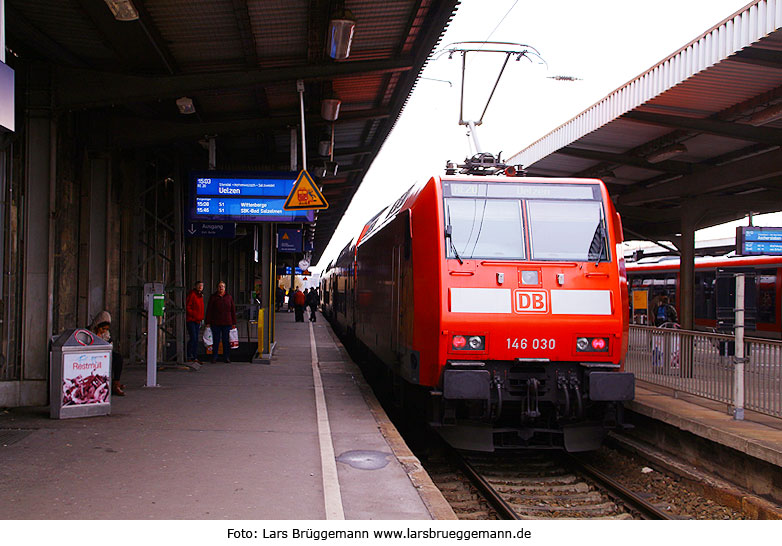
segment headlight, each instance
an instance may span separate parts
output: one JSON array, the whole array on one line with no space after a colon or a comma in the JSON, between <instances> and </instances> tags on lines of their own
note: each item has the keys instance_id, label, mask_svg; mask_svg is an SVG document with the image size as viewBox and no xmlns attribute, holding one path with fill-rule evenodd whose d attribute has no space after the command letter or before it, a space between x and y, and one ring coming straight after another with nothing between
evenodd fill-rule
<instances>
[{"instance_id":1,"label":"headlight","mask_svg":"<svg viewBox=\"0 0 782 546\"><path fill-rule=\"evenodd\" d=\"M586 351L589 345L589 341L585 338L582 337L577 339L577 349L580 351Z\"/></svg>"},{"instance_id":2,"label":"headlight","mask_svg":"<svg viewBox=\"0 0 782 546\"><path fill-rule=\"evenodd\" d=\"M452 349L462 351L483 351L485 348L485 337L483 336L456 335L452 337Z\"/></svg>"},{"instance_id":3,"label":"headlight","mask_svg":"<svg viewBox=\"0 0 782 546\"><path fill-rule=\"evenodd\" d=\"M473 350L482 350L484 345L483 338L479 336L471 336L468 341L469 347Z\"/></svg>"},{"instance_id":4,"label":"headlight","mask_svg":"<svg viewBox=\"0 0 782 546\"><path fill-rule=\"evenodd\" d=\"M522 285L539 285L539 278L538 271L522 271L521 274Z\"/></svg>"}]
</instances>

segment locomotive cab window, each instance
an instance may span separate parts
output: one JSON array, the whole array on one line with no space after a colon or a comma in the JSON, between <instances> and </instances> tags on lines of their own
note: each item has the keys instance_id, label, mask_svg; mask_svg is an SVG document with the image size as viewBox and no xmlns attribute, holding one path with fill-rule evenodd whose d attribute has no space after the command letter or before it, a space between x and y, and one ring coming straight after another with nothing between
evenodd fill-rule
<instances>
[{"instance_id":1,"label":"locomotive cab window","mask_svg":"<svg viewBox=\"0 0 782 546\"><path fill-rule=\"evenodd\" d=\"M492 258L512 260L525 258L524 248L523 229L520 201L516 199L448 198L445 201L446 237L447 257L464 259L481 258Z\"/></svg>"},{"instance_id":2,"label":"locomotive cab window","mask_svg":"<svg viewBox=\"0 0 782 546\"><path fill-rule=\"evenodd\" d=\"M541 260L608 261L610 257L608 251L608 235L605 225L601 202L572 201L528 200L530 232L531 250L532 259Z\"/></svg>"}]
</instances>

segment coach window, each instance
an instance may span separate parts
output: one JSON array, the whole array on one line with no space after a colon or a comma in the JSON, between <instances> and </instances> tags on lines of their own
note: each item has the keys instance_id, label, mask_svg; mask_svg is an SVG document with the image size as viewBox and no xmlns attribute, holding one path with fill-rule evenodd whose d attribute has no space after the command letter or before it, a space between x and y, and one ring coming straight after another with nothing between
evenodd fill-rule
<instances>
[{"instance_id":1,"label":"coach window","mask_svg":"<svg viewBox=\"0 0 782 546\"><path fill-rule=\"evenodd\" d=\"M490 258L512 260L525 258L524 241L520 201L515 199L487 199L449 198L445 201L446 222L451 228L450 244L446 242L447 258L456 258L457 252L460 259L483 258Z\"/></svg>"},{"instance_id":2,"label":"coach window","mask_svg":"<svg viewBox=\"0 0 782 546\"><path fill-rule=\"evenodd\" d=\"M699 319L716 320L716 302L714 298L714 290L716 278L715 272L711 271L695 273L695 318Z\"/></svg>"},{"instance_id":3,"label":"coach window","mask_svg":"<svg viewBox=\"0 0 782 546\"><path fill-rule=\"evenodd\" d=\"M770 269L768 270L762 270L758 272L756 285L757 289L757 323L776 323L776 270Z\"/></svg>"}]
</instances>

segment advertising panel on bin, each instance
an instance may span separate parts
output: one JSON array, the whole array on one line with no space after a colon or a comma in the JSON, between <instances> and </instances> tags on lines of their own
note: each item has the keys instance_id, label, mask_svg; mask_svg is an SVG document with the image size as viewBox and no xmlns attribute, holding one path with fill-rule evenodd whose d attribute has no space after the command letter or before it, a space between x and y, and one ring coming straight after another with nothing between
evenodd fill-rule
<instances>
[{"instance_id":1,"label":"advertising panel on bin","mask_svg":"<svg viewBox=\"0 0 782 546\"><path fill-rule=\"evenodd\" d=\"M298 175L294 172L243 172L221 171L190 172L188 219L193 221L278 222L313 222L315 212L307 210L292 211L284 210L284 206Z\"/></svg>"}]
</instances>

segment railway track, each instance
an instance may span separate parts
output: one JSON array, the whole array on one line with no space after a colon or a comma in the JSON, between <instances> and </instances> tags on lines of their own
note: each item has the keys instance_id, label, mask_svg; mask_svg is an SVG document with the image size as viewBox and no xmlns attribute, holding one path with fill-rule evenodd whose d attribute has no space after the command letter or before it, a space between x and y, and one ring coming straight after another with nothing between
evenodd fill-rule
<instances>
[{"instance_id":1,"label":"railway track","mask_svg":"<svg viewBox=\"0 0 782 546\"><path fill-rule=\"evenodd\" d=\"M463 454L452 451L446 456L458 470L432 475L452 504L459 517L465 519L669 519L668 515L602 473L572 456L548 452L536 452L520 454Z\"/></svg>"}]
</instances>

